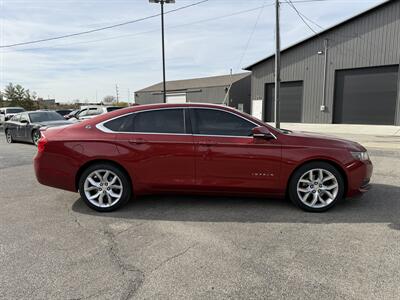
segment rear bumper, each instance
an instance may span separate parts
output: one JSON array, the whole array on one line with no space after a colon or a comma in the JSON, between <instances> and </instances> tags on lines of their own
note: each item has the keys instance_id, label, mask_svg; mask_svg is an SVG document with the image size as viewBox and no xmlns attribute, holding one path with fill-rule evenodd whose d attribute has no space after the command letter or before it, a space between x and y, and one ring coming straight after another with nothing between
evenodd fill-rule
<instances>
[{"instance_id":1,"label":"rear bumper","mask_svg":"<svg viewBox=\"0 0 400 300\"><path fill-rule=\"evenodd\" d=\"M44 185L66 190L76 192L75 177L70 174L75 174L70 171L68 167L64 168L62 165L66 163L64 159L64 161L54 157L50 154L38 153L34 158L34 168L36 177L39 183Z\"/></svg>"}]
</instances>

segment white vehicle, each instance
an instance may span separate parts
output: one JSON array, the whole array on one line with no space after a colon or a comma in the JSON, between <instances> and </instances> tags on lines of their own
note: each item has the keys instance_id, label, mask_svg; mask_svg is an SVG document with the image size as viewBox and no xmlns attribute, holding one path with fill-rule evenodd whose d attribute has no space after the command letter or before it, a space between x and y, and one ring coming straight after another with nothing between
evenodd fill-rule
<instances>
[{"instance_id":1,"label":"white vehicle","mask_svg":"<svg viewBox=\"0 0 400 300\"><path fill-rule=\"evenodd\" d=\"M26 111L23 108L19 107L2 107L4 108L0 108L0 125L4 125L5 122L9 120L10 120L15 114Z\"/></svg>"},{"instance_id":2,"label":"white vehicle","mask_svg":"<svg viewBox=\"0 0 400 300\"><path fill-rule=\"evenodd\" d=\"M75 116L70 119L72 121L80 121L93 118L94 117L98 115L107 113L121 108L122 107L114 106L85 106L80 109L75 115Z\"/></svg>"}]
</instances>

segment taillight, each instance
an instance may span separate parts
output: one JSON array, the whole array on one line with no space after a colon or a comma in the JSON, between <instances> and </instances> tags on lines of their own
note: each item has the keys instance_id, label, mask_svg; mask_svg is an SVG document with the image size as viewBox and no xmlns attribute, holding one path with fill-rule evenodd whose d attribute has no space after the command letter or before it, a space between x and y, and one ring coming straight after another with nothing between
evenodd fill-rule
<instances>
[{"instance_id":1,"label":"taillight","mask_svg":"<svg viewBox=\"0 0 400 300\"><path fill-rule=\"evenodd\" d=\"M43 136L39 139L38 144L38 152L43 152L48 141L46 137L42 135Z\"/></svg>"}]
</instances>

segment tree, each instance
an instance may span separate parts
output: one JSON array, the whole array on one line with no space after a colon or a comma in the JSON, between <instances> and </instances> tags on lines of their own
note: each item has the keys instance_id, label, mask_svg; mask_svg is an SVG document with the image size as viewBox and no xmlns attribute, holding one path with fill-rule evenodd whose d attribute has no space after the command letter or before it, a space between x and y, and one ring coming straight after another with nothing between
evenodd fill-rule
<instances>
[{"instance_id":1,"label":"tree","mask_svg":"<svg viewBox=\"0 0 400 300\"><path fill-rule=\"evenodd\" d=\"M6 87L4 91L4 98L9 101L11 106L20 106L27 110L32 110L36 108L36 105L34 101L36 98L36 94L34 93L31 94L30 90L28 89L23 88L22 86L18 84L14 86L11 82Z\"/></svg>"},{"instance_id":2,"label":"tree","mask_svg":"<svg viewBox=\"0 0 400 300\"><path fill-rule=\"evenodd\" d=\"M106 95L103 99L103 103L106 104L110 104L114 102L116 101L114 100L116 100L114 96L108 95L107 97Z\"/></svg>"}]
</instances>

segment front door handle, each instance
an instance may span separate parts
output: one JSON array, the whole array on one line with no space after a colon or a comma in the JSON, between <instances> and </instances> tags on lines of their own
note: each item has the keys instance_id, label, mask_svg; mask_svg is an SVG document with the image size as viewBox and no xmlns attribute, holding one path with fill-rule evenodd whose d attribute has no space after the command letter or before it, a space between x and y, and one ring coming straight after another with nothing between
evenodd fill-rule
<instances>
[{"instance_id":1,"label":"front door handle","mask_svg":"<svg viewBox=\"0 0 400 300\"><path fill-rule=\"evenodd\" d=\"M141 144L145 143L145 140L141 138L137 139L135 139L129 140L129 143L132 144Z\"/></svg>"}]
</instances>

